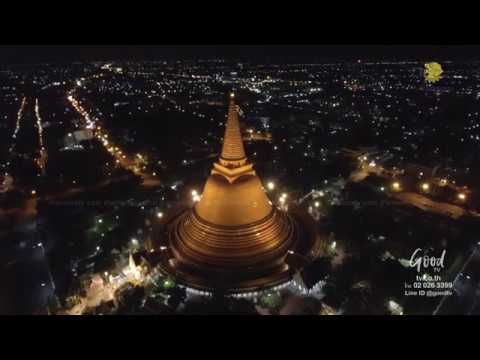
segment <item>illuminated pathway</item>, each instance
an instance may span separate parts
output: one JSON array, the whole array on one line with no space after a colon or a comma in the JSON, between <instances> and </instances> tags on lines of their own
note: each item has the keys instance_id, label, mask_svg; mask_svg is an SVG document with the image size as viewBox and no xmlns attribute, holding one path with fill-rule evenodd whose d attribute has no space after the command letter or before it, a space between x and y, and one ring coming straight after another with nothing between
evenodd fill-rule
<instances>
[{"instance_id":1,"label":"illuminated pathway","mask_svg":"<svg viewBox=\"0 0 480 360\"><path fill-rule=\"evenodd\" d=\"M9 176L8 171L10 164L12 155L14 152L16 145L16 138L21 126L21 119L22 119L26 104L26 97L23 97L21 103L20 107L17 113L15 128L12 137L11 143L9 149L9 153L7 158L3 164L3 161L0 165L5 171L5 176ZM13 180L10 176L8 186L4 182L2 192L4 192L12 189Z\"/></svg>"},{"instance_id":2,"label":"illuminated pathway","mask_svg":"<svg viewBox=\"0 0 480 360\"><path fill-rule=\"evenodd\" d=\"M39 156L36 160L36 162L39 167L42 172L43 170L44 172L46 163L47 155L43 140L43 131L42 122L39 110L39 105L38 98L36 98L35 101L35 106L36 126L38 131L39 145L40 149L39 152Z\"/></svg>"},{"instance_id":3,"label":"illuminated pathway","mask_svg":"<svg viewBox=\"0 0 480 360\"><path fill-rule=\"evenodd\" d=\"M151 174L144 171L146 167L139 167L134 157L126 154L117 146L113 144L106 130L99 125L99 120L92 118L88 112L83 108L77 99L75 99L71 91L67 98L76 111L81 115L83 120L84 120L86 129L93 130L95 136L109 153L115 158L115 163L127 170L129 170L142 177L144 186L159 186L161 183L156 176L156 172ZM142 159L141 155L137 153L136 157Z\"/></svg>"},{"instance_id":4,"label":"illuminated pathway","mask_svg":"<svg viewBox=\"0 0 480 360\"><path fill-rule=\"evenodd\" d=\"M453 218L453 219L457 219L466 214L468 212L462 208L458 206L447 203L434 201L422 195L416 193L410 192L401 192L397 193L392 193L391 196L396 199L408 204L412 205L425 211L429 211Z\"/></svg>"},{"instance_id":5,"label":"illuminated pathway","mask_svg":"<svg viewBox=\"0 0 480 360\"><path fill-rule=\"evenodd\" d=\"M15 140L19 131L21 123L21 119L22 119L26 104L26 97L23 97L19 110L17 114L16 124L14 132L12 136L12 144L9 150L10 153L12 153L14 149L15 145Z\"/></svg>"},{"instance_id":6,"label":"illuminated pathway","mask_svg":"<svg viewBox=\"0 0 480 360\"><path fill-rule=\"evenodd\" d=\"M440 201L435 201L422 194L411 192L399 191L400 187L399 182L396 182L391 185L399 187L392 192L386 193L386 195L399 201L416 207L422 210L436 213L456 219L457 219L467 214L476 215L476 213L466 210L460 206ZM363 158L358 169L355 170L350 174L349 181L354 182L363 182L371 173L390 181L395 178L393 173L387 170L378 164L371 162L367 165L367 159ZM464 189L453 184L448 184L453 190L462 191ZM441 183L441 180L431 179L435 181ZM461 191L459 195L463 194Z\"/></svg>"},{"instance_id":7,"label":"illuminated pathway","mask_svg":"<svg viewBox=\"0 0 480 360\"><path fill-rule=\"evenodd\" d=\"M36 119L35 126L38 132L39 154L35 161L41 171L44 171L46 163L47 154L44 146L43 135L43 131L42 120L40 116L39 109L39 103L37 97L35 100L35 115ZM17 116L15 128L14 132L12 136L12 143L9 149L10 154L14 153L16 145L16 141L18 133L21 127L21 121L24 115L25 109L27 102L26 97L23 97Z\"/></svg>"}]
</instances>

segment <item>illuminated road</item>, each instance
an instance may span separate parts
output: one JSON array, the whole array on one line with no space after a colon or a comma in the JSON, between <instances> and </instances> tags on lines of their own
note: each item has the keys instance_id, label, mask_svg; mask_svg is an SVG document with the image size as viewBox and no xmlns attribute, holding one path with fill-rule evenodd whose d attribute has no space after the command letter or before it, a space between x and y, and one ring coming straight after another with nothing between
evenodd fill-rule
<instances>
[{"instance_id":1,"label":"illuminated road","mask_svg":"<svg viewBox=\"0 0 480 360\"><path fill-rule=\"evenodd\" d=\"M26 104L26 97L23 97L22 100L19 110L17 114L16 124L13 135L12 136L12 144L9 150L10 154L14 151L16 142L16 138L20 129L21 125L21 119L22 119Z\"/></svg>"},{"instance_id":2,"label":"illuminated road","mask_svg":"<svg viewBox=\"0 0 480 360\"><path fill-rule=\"evenodd\" d=\"M416 193L406 192L401 192L397 193L391 193L391 197L392 197L405 203L412 205L425 211L429 211L453 218L453 219L457 219L466 214L468 212L462 208L458 206L447 203L437 202L433 201L426 197L422 195Z\"/></svg>"},{"instance_id":3,"label":"illuminated road","mask_svg":"<svg viewBox=\"0 0 480 360\"><path fill-rule=\"evenodd\" d=\"M26 97L23 97L16 117L16 122L14 131L13 131L11 143L9 149L9 158L10 158L6 163L6 165L10 167L11 165L11 161L13 160L10 160L15 151L17 142L17 136L21 127L21 121L23 117L25 111L26 103L27 105ZM9 190L10 190L14 187L13 186L9 186Z\"/></svg>"},{"instance_id":4,"label":"illuminated road","mask_svg":"<svg viewBox=\"0 0 480 360\"><path fill-rule=\"evenodd\" d=\"M388 197L392 197L406 204L414 206L425 211L432 212L457 219L471 212L468 211L459 206L448 203L434 201L427 197L421 194L410 192L405 192L401 191L399 192L392 192L386 193ZM349 181L356 182L362 182L371 174L379 176L385 179L392 179L391 173L375 163L373 166L362 164L359 168L352 172L349 178ZM451 185L452 188L461 190L461 188Z\"/></svg>"},{"instance_id":5,"label":"illuminated road","mask_svg":"<svg viewBox=\"0 0 480 360\"><path fill-rule=\"evenodd\" d=\"M32 196L19 203L7 209L7 208L0 209L0 218L7 217L11 218L13 220L13 224L17 224L17 225L32 219L37 215L37 200L36 196ZM37 130L38 138L38 143L39 149L34 151L39 155L34 162L43 173L45 168L47 155L44 143L43 129L42 120L40 116L39 103L38 99L35 97L34 108L34 125ZM17 138L22 125L22 120L25 116L26 107L29 103L26 97L23 97L17 116L16 126L12 138L12 144L10 148L10 154L15 153ZM22 189L30 193L31 187L24 188ZM15 164L10 164L11 168L15 166ZM6 232L0 232L0 235L4 234ZM36 195L32 191L31 195Z\"/></svg>"},{"instance_id":6,"label":"illuminated road","mask_svg":"<svg viewBox=\"0 0 480 360\"><path fill-rule=\"evenodd\" d=\"M38 97L35 100L35 109L36 125L38 133L39 151L39 155L37 159L36 158L36 162L42 172L43 171L45 170L47 154L44 145L42 120L40 114Z\"/></svg>"},{"instance_id":7,"label":"illuminated road","mask_svg":"<svg viewBox=\"0 0 480 360\"><path fill-rule=\"evenodd\" d=\"M93 118L82 106L78 100L74 98L71 91L67 97L73 107L81 116L84 121L85 129L93 130L96 138L115 159L116 164L124 168L124 169L132 171L143 179L142 185L148 187L153 187L161 185L160 181L157 177L155 173L146 173L144 167L139 167L134 156L127 154L112 142L111 138L107 132L97 119ZM138 158L139 154L136 155Z\"/></svg>"},{"instance_id":8,"label":"illuminated road","mask_svg":"<svg viewBox=\"0 0 480 360\"><path fill-rule=\"evenodd\" d=\"M34 126L37 130L38 138L38 150L33 150L36 154L35 163L38 167L41 172L43 173L45 169L47 156L46 150L44 145L44 141L42 120L40 116L39 103L38 99L35 97L34 108ZM26 97L23 97L20 107L17 113L16 123L14 131L12 135L12 142L9 149L9 155L11 156L16 154L19 133L22 127L23 122L22 121L25 116L26 108L29 103ZM7 164L10 168L15 167L11 159ZM26 141L23 138L20 142L21 143Z\"/></svg>"},{"instance_id":9,"label":"illuminated road","mask_svg":"<svg viewBox=\"0 0 480 360\"><path fill-rule=\"evenodd\" d=\"M5 169L9 169L11 165L11 158L13 153L16 146L16 138L21 126L21 121L26 104L26 99L27 98L23 97L16 117L15 127L13 132L9 149L9 154L6 159L2 159L1 167ZM4 175L5 175L8 180L4 181L4 183L0 185L0 194L11 190L14 188L14 180L6 170ZM3 214L0 208L0 216Z\"/></svg>"}]
</instances>

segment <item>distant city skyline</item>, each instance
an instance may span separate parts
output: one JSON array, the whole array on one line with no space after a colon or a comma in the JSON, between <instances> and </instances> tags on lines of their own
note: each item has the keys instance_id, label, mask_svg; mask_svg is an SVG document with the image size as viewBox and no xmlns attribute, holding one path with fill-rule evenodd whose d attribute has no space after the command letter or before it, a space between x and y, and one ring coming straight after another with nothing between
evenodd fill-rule
<instances>
[{"instance_id":1,"label":"distant city skyline","mask_svg":"<svg viewBox=\"0 0 480 360\"><path fill-rule=\"evenodd\" d=\"M279 62L207 59L213 48L156 47L145 55L171 54L170 61L115 61L110 58L131 58L146 48L114 47L102 54L86 48L37 47L15 52L32 62L34 53L58 59L74 58L74 62L0 67L0 284L0 314L117 315L229 314L270 315L480 315L480 242L476 234L480 232L480 61L445 60L431 47L429 57L374 59L371 54L407 53L406 48L336 47L315 47L315 54L343 54L349 61L317 60L312 56L288 63ZM307 48L273 47L269 54L308 54ZM233 56L243 49L245 59L260 58L261 49L230 47ZM105 60L81 62L92 56L109 55ZM172 60L182 54L194 54L190 61ZM8 59L6 46L0 59ZM430 260L419 269L416 263Z\"/></svg>"},{"instance_id":2,"label":"distant city skyline","mask_svg":"<svg viewBox=\"0 0 480 360\"><path fill-rule=\"evenodd\" d=\"M46 63L51 62L99 61L120 60L151 60L174 59L200 59L219 58L257 61L290 62L309 60L318 62L336 60L420 60L460 60L465 59L474 60L480 57L480 45L363 45L356 45L0 45L0 64L5 65Z\"/></svg>"}]
</instances>

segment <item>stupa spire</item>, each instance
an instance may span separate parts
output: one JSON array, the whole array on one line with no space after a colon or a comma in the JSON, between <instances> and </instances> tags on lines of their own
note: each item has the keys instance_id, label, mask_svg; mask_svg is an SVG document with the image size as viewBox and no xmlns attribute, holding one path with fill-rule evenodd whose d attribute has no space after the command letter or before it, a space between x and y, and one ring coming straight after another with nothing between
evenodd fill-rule
<instances>
[{"instance_id":1,"label":"stupa spire","mask_svg":"<svg viewBox=\"0 0 480 360\"><path fill-rule=\"evenodd\" d=\"M232 92L230 95L228 114L225 131L222 150L221 155L221 159L225 161L233 160L234 162L239 160L243 160L247 158L246 157L238 118L238 109L235 103L235 94Z\"/></svg>"},{"instance_id":2,"label":"stupa spire","mask_svg":"<svg viewBox=\"0 0 480 360\"><path fill-rule=\"evenodd\" d=\"M312 248L314 230L303 230L303 217L297 225L297 219L284 212L278 210L270 201L260 179L255 173L253 166L246 158L238 121L238 115L233 96L231 95L223 147L219 160L213 164L212 172L205 184L201 197L192 208L187 208L172 219L167 228L170 256L161 257L162 270L175 276L179 281L196 288L211 290L218 289L228 292L249 292L274 286L287 281L293 274L295 267L287 264L287 256L290 249L307 254L313 254ZM300 246L296 246L297 240L308 241ZM309 229L314 229L315 225L308 225Z\"/></svg>"},{"instance_id":3,"label":"stupa spire","mask_svg":"<svg viewBox=\"0 0 480 360\"><path fill-rule=\"evenodd\" d=\"M221 175L227 179L230 183L233 182L241 176L248 174L255 175L252 164L248 162L245 152L238 117L238 110L234 99L236 95L232 92L230 97L227 120L223 142L222 151L218 162L214 163L213 173Z\"/></svg>"}]
</instances>

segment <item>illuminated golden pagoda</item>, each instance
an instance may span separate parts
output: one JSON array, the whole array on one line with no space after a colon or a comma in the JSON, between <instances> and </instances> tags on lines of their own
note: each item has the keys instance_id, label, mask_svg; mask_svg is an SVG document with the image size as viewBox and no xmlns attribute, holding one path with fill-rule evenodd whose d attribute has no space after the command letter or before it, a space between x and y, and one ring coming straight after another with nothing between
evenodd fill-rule
<instances>
[{"instance_id":1,"label":"illuminated golden pagoda","mask_svg":"<svg viewBox=\"0 0 480 360\"><path fill-rule=\"evenodd\" d=\"M234 100L234 94L231 93L222 150L218 161L214 163L211 173L206 182L203 193L194 207L184 210L169 224L167 232L170 251L172 256L166 267L168 272L174 272L175 276L192 287L212 289L220 288L233 292L238 292L272 286L285 281L292 275L292 271L285 261L288 253L295 246L300 234L296 220L274 207L268 198L260 180L246 156L241 134L238 116L238 110Z\"/></svg>"}]
</instances>

